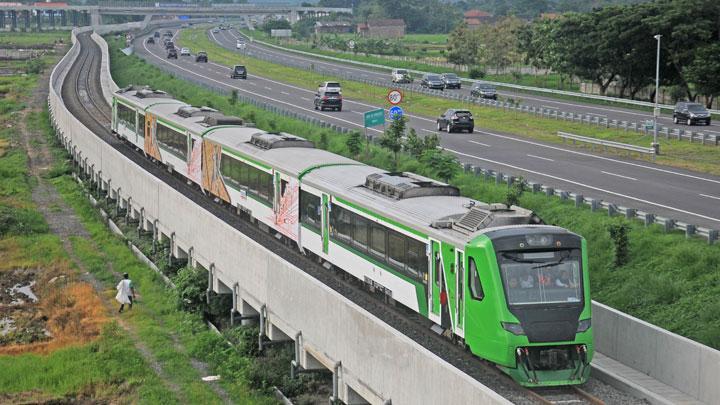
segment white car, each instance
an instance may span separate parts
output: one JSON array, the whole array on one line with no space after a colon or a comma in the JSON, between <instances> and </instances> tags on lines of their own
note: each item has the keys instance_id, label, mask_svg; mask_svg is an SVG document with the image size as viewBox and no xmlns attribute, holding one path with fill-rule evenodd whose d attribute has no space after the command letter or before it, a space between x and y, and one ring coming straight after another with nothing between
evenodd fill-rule
<instances>
[{"instance_id":1,"label":"white car","mask_svg":"<svg viewBox=\"0 0 720 405\"><path fill-rule=\"evenodd\" d=\"M411 83L413 80L410 75L409 72L405 69L393 69L391 74L393 84L394 83Z\"/></svg>"},{"instance_id":2,"label":"white car","mask_svg":"<svg viewBox=\"0 0 720 405\"><path fill-rule=\"evenodd\" d=\"M246 43L244 41L238 40L236 43L236 49L242 50L246 48Z\"/></svg>"},{"instance_id":3,"label":"white car","mask_svg":"<svg viewBox=\"0 0 720 405\"><path fill-rule=\"evenodd\" d=\"M190 52L189 48L181 48L180 55L183 56L190 56Z\"/></svg>"},{"instance_id":4,"label":"white car","mask_svg":"<svg viewBox=\"0 0 720 405\"><path fill-rule=\"evenodd\" d=\"M329 92L336 92L340 94L341 94L341 87L340 83L336 82L325 82L318 85L318 93Z\"/></svg>"}]
</instances>

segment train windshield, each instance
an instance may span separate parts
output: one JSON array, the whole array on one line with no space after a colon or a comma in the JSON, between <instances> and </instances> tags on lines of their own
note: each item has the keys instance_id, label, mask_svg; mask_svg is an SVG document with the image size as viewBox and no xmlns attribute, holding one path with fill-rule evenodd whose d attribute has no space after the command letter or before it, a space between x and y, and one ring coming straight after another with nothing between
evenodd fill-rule
<instances>
[{"instance_id":1,"label":"train windshield","mask_svg":"<svg viewBox=\"0 0 720 405\"><path fill-rule=\"evenodd\" d=\"M519 305L555 304L581 303L582 297L581 258L579 249L526 252L505 252L499 253L498 260L508 304L512 306Z\"/></svg>"}]
</instances>

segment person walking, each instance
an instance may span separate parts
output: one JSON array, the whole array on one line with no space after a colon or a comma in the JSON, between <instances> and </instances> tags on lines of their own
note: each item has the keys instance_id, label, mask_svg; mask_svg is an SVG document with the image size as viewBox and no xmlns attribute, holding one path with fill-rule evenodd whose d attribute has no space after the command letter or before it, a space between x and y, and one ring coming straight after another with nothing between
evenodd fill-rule
<instances>
[{"instance_id":1,"label":"person walking","mask_svg":"<svg viewBox=\"0 0 720 405\"><path fill-rule=\"evenodd\" d=\"M135 297L135 290L132 282L129 278L129 274L124 272L123 279L117 284L116 288L118 292L115 298L121 305L118 312L121 313L123 312L125 304L128 304L128 308L131 310L132 308L133 300Z\"/></svg>"}]
</instances>

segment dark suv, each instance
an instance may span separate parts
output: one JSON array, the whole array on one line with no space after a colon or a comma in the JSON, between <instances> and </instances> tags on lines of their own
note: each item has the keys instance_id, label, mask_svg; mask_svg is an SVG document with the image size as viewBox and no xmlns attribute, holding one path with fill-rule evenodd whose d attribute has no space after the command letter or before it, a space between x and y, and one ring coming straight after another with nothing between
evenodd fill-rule
<instances>
[{"instance_id":1,"label":"dark suv","mask_svg":"<svg viewBox=\"0 0 720 405\"><path fill-rule=\"evenodd\" d=\"M167 58L169 59L173 58L176 59L178 58L178 54L176 49L175 48L171 48L167 50Z\"/></svg>"},{"instance_id":2,"label":"dark suv","mask_svg":"<svg viewBox=\"0 0 720 405\"><path fill-rule=\"evenodd\" d=\"M195 62L202 62L207 63L208 61L208 57L206 52L202 51L201 51L197 53L195 60Z\"/></svg>"},{"instance_id":3,"label":"dark suv","mask_svg":"<svg viewBox=\"0 0 720 405\"><path fill-rule=\"evenodd\" d=\"M702 122L706 125L711 125L711 115L708 111L702 104L689 102L680 102L676 104L673 113L673 120L676 125L681 121L685 122L689 125Z\"/></svg>"},{"instance_id":4,"label":"dark suv","mask_svg":"<svg viewBox=\"0 0 720 405\"><path fill-rule=\"evenodd\" d=\"M175 48L174 43L173 41L168 41L166 42L165 43L165 49L168 49Z\"/></svg>"},{"instance_id":5,"label":"dark suv","mask_svg":"<svg viewBox=\"0 0 720 405\"><path fill-rule=\"evenodd\" d=\"M338 111L342 111L342 98L341 94L337 91L322 91L315 94L314 102L314 106L316 110L323 110L327 108L330 108Z\"/></svg>"},{"instance_id":6,"label":"dark suv","mask_svg":"<svg viewBox=\"0 0 720 405\"><path fill-rule=\"evenodd\" d=\"M466 130L470 133L473 133L474 129L474 120L470 111L466 110L461 110L449 109L437 119L437 130L440 131L445 130L450 133L456 130Z\"/></svg>"},{"instance_id":7,"label":"dark suv","mask_svg":"<svg viewBox=\"0 0 720 405\"><path fill-rule=\"evenodd\" d=\"M497 94L496 89L493 85L486 83L475 83L472 87L470 92L472 97L481 98L485 98L490 99L497 100Z\"/></svg>"},{"instance_id":8,"label":"dark suv","mask_svg":"<svg viewBox=\"0 0 720 405\"><path fill-rule=\"evenodd\" d=\"M421 86L426 87L430 89L438 89L443 90L445 87L445 83L439 75L433 74L427 74L423 76L421 82Z\"/></svg>"},{"instance_id":9,"label":"dark suv","mask_svg":"<svg viewBox=\"0 0 720 405\"><path fill-rule=\"evenodd\" d=\"M461 88L461 82L459 77L454 73L445 73L441 75L442 80L446 89L454 88L459 89Z\"/></svg>"},{"instance_id":10,"label":"dark suv","mask_svg":"<svg viewBox=\"0 0 720 405\"><path fill-rule=\"evenodd\" d=\"M149 37L146 42L148 44L155 44L155 41L153 37Z\"/></svg>"},{"instance_id":11,"label":"dark suv","mask_svg":"<svg viewBox=\"0 0 720 405\"><path fill-rule=\"evenodd\" d=\"M245 66L241 65L235 65L233 69L230 77L233 79L239 78L242 79L247 79L247 70Z\"/></svg>"}]
</instances>

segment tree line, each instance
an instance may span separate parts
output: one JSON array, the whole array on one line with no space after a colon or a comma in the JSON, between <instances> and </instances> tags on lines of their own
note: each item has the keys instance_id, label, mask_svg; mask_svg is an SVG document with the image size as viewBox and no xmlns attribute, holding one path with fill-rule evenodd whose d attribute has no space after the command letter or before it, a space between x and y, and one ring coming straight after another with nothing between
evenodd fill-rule
<instances>
[{"instance_id":1,"label":"tree line","mask_svg":"<svg viewBox=\"0 0 720 405\"><path fill-rule=\"evenodd\" d=\"M695 100L698 94L708 96L708 105L720 92L720 5L717 0L660 0L652 2L632 5L607 7L587 13L569 13L556 20L540 20L523 27L517 34L519 46L524 52L526 60L530 64L591 81L599 86L603 95L611 84L616 83L622 96L635 97L638 92L654 82L657 43L654 35L661 34L660 69L661 85L678 88L690 100Z\"/></svg>"}]
</instances>

